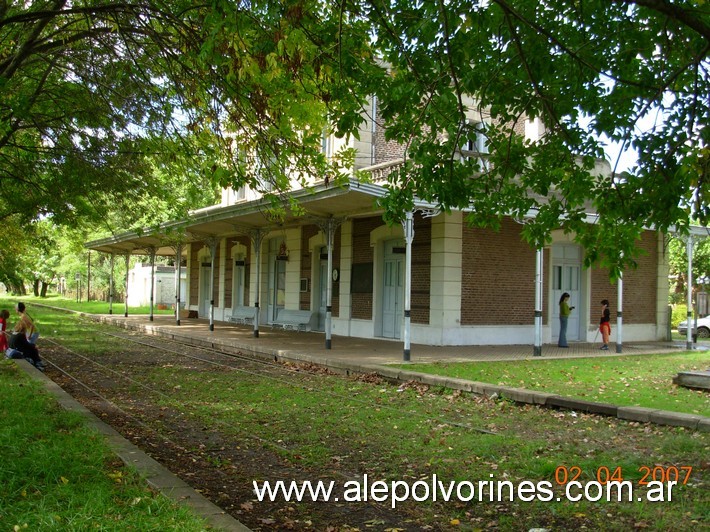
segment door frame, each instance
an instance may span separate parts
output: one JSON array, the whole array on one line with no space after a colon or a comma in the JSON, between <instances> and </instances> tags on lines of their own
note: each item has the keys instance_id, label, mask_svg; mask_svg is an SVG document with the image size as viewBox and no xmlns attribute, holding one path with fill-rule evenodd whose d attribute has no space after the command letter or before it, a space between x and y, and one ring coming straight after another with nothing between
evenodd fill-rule
<instances>
[{"instance_id":1,"label":"door frame","mask_svg":"<svg viewBox=\"0 0 710 532\"><path fill-rule=\"evenodd\" d=\"M559 337L559 298L563 292L569 292L572 296L569 304L575 307L573 313L575 317L570 319L567 331L568 340L577 342L586 340L586 325L588 317L587 276L588 271L583 265L583 248L575 243L553 243L550 254L549 291L549 325L551 342L556 342ZM575 266L578 270L577 290L572 289L568 283L560 286L556 273L558 268L562 268L562 279L565 280L564 269ZM573 326L576 320L577 325Z\"/></svg>"}]
</instances>

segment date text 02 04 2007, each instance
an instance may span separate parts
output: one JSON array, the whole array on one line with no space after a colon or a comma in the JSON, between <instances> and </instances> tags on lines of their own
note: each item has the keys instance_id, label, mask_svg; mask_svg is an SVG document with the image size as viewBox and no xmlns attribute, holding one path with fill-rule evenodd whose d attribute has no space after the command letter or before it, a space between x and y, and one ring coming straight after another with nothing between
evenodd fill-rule
<instances>
[{"instance_id":1,"label":"date text 02 04 2007","mask_svg":"<svg viewBox=\"0 0 710 532\"><path fill-rule=\"evenodd\" d=\"M653 466L643 466L639 467L633 476L636 477L639 473L638 485L645 486L652 481L665 483L674 482L685 485L690 478L693 468L692 466L664 466L657 465ZM583 470L578 466L574 466L559 465L555 471L555 482L559 485L564 485L570 482L578 481L583 474ZM604 484L611 482L624 482L624 473L621 466L613 467L601 466L596 469L595 475L597 482Z\"/></svg>"}]
</instances>

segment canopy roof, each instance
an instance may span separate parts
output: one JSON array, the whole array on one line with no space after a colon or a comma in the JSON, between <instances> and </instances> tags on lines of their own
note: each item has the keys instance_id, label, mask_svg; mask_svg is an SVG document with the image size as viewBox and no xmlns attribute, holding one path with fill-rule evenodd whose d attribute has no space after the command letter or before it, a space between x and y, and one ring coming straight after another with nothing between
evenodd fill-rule
<instances>
[{"instance_id":1,"label":"canopy roof","mask_svg":"<svg viewBox=\"0 0 710 532\"><path fill-rule=\"evenodd\" d=\"M270 231L310 224L330 218L355 218L381 213L382 209L376 203L377 198L384 196L386 189L380 186L361 182L356 179L352 179L343 186L329 186L322 184L312 188L294 191L283 199L294 199L304 212L293 213L287 206L285 217L275 221L269 214L270 201L262 199L226 206L216 206L193 211L187 219L165 222L157 227L124 233L85 243L86 248L106 253L119 254L146 254L154 247L157 255L175 256L177 245L213 238L243 235L255 230ZM434 209L435 205L423 204L418 207Z\"/></svg>"}]
</instances>

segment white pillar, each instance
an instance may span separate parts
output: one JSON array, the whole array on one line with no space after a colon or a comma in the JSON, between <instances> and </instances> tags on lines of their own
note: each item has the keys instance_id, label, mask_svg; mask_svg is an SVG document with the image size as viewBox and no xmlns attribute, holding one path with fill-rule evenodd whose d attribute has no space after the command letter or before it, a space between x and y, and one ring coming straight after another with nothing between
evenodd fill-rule
<instances>
[{"instance_id":1,"label":"white pillar","mask_svg":"<svg viewBox=\"0 0 710 532\"><path fill-rule=\"evenodd\" d=\"M536 249L535 289L534 331L534 356L542 356L542 322L543 314L542 310L543 298L543 248Z\"/></svg>"},{"instance_id":2,"label":"white pillar","mask_svg":"<svg viewBox=\"0 0 710 532\"><path fill-rule=\"evenodd\" d=\"M692 291L693 279L692 270L693 248L693 238L689 235L687 239L687 245L686 243L687 251L688 264L687 277L687 319L686 347L689 351L693 349L692 332L693 325L692 320L693 315L692 300Z\"/></svg>"},{"instance_id":3,"label":"white pillar","mask_svg":"<svg viewBox=\"0 0 710 532\"><path fill-rule=\"evenodd\" d=\"M112 315L113 311L113 303L114 281L114 255L112 252L110 255L110 267L109 290L109 315Z\"/></svg>"},{"instance_id":4,"label":"white pillar","mask_svg":"<svg viewBox=\"0 0 710 532\"><path fill-rule=\"evenodd\" d=\"M181 265L182 245L177 243L176 250L176 266L175 293L176 325L180 327L180 319L181 297Z\"/></svg>"},{"instance_id":5,"label":"white pillar","mask_svg":"<svg viewBox=\"0 0 710 532\"><path fill-rule=\"evenodd\" d=\"M150 297L150 310L149 321L154 321L154 301L155 279L155 263L156 249L153 247L149 248L151 269Z\"/></svg>"},{"instance_id":6,"label":"white pillar","mask_svg":"<svg viewBox=\"0 0 710 532\"><path fill-rule=\"evenodd\" d=\"M329 219L326 224L327 261L327 274L328 278L326 282L326 305L325 328L325 349L332 349L332 303L333 281L332 273L333 271L333 253L334 231L335 224L333 219Z\"/></svg>"},{"instance_id":7,"label":"white pillar","mask_svg":"<svg viewBox=\"0 0 710 532\"><path fill-rule=\"evenodd\" d=\"M127 252L125 258L125 270L126 268L125 277L125 291L124 304L125 308L124 317L128 317L128 294L129 278L130 256L130 252Z\"/></svg>"},{"instance_id":8,"label":"white pillar","mask_svg":"<svg viewBox=\"0 0 710 532\"><path fill-rule=\"evenodd\" d=\"M404 227L404 233L406 245L405 262L404 310L404 331L403 338L404 342L403 357L403 361L410 361L411 355L411 266L412 244L414 236L413 221L413 212L409 211L405 214Z\"/></svg>"},{"instance_id":9,"label":"white pillar","mask_svg":"<svg viewBox=\"0 0 710 532\"><path fill-rule=\"evenodd\" d=\"M259 336L259 327L260 311L259 307L261 275L260 273L261 265L261 255L260 251L264 234L259 230L249 231L249 234L253 245L256 265L254 294L255 292L255 303L254 301L255 311L253 337L258 338Z\"/></svg>"},{"instance_id":10,"label":"white pillar","mask_svg":"<svg viewBox=\"0 0 710 532\"><path fill-rule=\"evenodd\" d=\"M617 281L617 324L616 353L622 353L623 335L623 273L622 271Z\"/></svg>"},{"instance_id":11,"label":"white pillar","mask_svg":"<svg viewBox=\"0 0 710 532\"><path fill-rule=\"evenodd\" d=\"M210 292L209 295L210 299L209 322L209 330L214 331L214 315L215 311L214 292L215 255L216 255L218 239L214 237L209 239L210 251L211 256L210 265L210 279L209 288Z\"/></svg>"}]
</instances>

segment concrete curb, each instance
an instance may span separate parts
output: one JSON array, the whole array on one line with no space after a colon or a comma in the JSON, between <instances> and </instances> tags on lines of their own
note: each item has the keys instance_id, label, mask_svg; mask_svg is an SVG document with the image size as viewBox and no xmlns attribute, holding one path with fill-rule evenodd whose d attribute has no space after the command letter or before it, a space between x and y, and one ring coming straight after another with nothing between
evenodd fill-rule
<instances>
[{"instance_id":1,"label":"concrete curb","mask_svg":"<svg viewBox=\"0 0 710 532\"><path fill-rule=\"evenodd\" d=\"M554 394L471 381L386 367L370 366L367 372L375 372L389 378L395 378L392 371L396 369L398 380L408 381L412 380L426 384L461 390L488 396L497 395L520 403L533 404L555 408L560 408L613 417L624 420L683 427L704 432L710 432L710 417L642 407L627 407L604 403L600 403L562 396Z\"/></svg>"},{"instance_id":2,"label":"concrete curb","mask_svg":"<svg viewBox=\"0 0 710 532\"><path fill-rule=\"evenodd\" d=\"M218 530L240 532L250 532L248 528L195 490L182 480L149 456L106 423L102 421L49 378L25 360L15 360L16 364L33 379L40 382L65 410L76 412L84 417L88 426L105 436L106 442L112 450L126 465L135 469L151 487L177 503L190 507L195 514L204 518L213 529Z\"/></svg>"}]
</instances>

